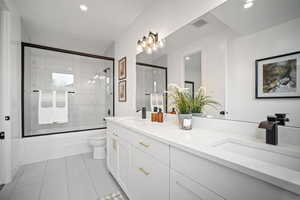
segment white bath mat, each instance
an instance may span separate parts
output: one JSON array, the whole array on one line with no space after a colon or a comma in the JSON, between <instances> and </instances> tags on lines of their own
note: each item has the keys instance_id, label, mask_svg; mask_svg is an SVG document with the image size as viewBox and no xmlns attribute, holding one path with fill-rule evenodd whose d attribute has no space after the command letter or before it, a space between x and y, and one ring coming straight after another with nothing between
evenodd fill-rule
<instances>
[{"instance_id":1,"label":"white bath mat","mask_svg":"<svg viewBox=\"0 0 300 200\"><path fill-rule=\"evenodd\" d=\"M100 200L124 200L124 199L121 193L119 192L115 192L117 193L112 193L107 195L107 196L101 198Z\"/></svg>"}]
</instances>

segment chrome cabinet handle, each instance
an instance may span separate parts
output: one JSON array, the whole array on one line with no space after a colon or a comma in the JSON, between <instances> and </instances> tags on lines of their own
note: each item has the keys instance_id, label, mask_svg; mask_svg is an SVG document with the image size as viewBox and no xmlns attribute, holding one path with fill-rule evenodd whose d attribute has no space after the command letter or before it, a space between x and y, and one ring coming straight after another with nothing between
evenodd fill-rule
<instances>
[{"instance_id":1,"label":"chrome cabinet handle","mask_svg":"<svg viewBox=\"0 0 300 200\"><path fill-rule=\"evenodd\" d=\"M146 144L142 142L140 142L138 143L146 148L149 148L151 146L148 144Z\"/></svg>"},{"instance_id":2,"label":"chrome cabinet handle","mask_svg":"<svg viewBox=\"0 0 300 200\"><path fill-rule=\"evenodd\" d=\"M151 174L142 168L139 168L139 169L143 174L147 176Z\"/></svg>"}]
</instances>

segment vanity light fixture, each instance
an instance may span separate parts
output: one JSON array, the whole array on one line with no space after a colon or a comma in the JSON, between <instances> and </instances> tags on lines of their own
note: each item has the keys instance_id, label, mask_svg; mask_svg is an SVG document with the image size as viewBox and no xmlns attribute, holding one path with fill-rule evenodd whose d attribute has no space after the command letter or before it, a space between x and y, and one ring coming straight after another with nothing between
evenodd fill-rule
<instances>
[{"instance_id":1,"label":"vanity light fixture","mask_svg":"<svg viewBox=\"0 0 300 200\"><path fill-rule=\"evenodd\" d=\"M88 8L85 4L81 4L80 7L81 11L85 12L89 9Z\"/></svg>"},{"instance_id":2,"label":"vanity light fixture","mask_svg":"<svg viewBox=\"0 0 300 200\"><path fill-rule=\"evenodd\" d=\"M137 45L137 51L139 52L143 52L144 50L147 54L151 54L154 51L156 51L164 46L164 42L163 40L159 40L158 35L158 33L154 33L150 31L147 37L145 36L140 40L138 40Z\"/></svg>"},{"instance_id":3,"label":"vanity light fixture","mask_svg":"<svg viewBox=\"0 0 300 200\"><path fill-rule=\"evenodd\" d=\"M185 60L188 60L186 61L190 60L190 57L187 56L186 58L185 56Z\"/></svg>"},{"instance_id":4,"label":"vanity light fixture","mask_svg":"<svg viewBox=\"0 0 300 200\"><path fill-rule=\"evenodd\" d=\"M246 0L245 5L244 3L244 8L247 9L248 9L254 5L254 0Z\"/></svg>"}]
</instances>

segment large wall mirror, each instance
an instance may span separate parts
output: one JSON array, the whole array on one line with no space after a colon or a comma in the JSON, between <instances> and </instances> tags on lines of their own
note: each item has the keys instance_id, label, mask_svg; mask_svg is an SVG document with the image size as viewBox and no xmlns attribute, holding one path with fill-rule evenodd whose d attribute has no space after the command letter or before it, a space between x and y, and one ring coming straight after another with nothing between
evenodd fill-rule
<instances>
[{"instance_id":1,"label":"large wall mirror","mask_svg":"<svg viewBox=\"0 0 300 200\"><path fill-rule=\"evenodd\" d=\"M145 106L147 111L153 111L154 107L161 108L165 113L167 110L167 98L166 94L167 88L167 57L165 54L156 52L158 53L150 55L146 53L141 53L137 55L136 61L136 80L137 84L136 91L136 107L138 112Z\"/></svg>"},{"instance_id":2,"label":"large wall mirror","mask_svg":"<svg viewBox=\"0 0 300 200\"><path fill-rule=\"evenodd\" d=\"M152 63L163 62L163 66L168 68L168 83L175 83L183 87L191 88L195 94L200 87L205 88L205 92L220 104L216 108L205 107L202 116L252 122L259 122L265 120L267 116L277 113L287 113L290 120L286 125L294 127L300 127L300 10L300 0L259 0L248 2L244 0L229 0L220 6L204 15L200 16L167 37L165 48L150 54L142 53L137 55L137 59ZM136 80L139 88L140 81Z\"/></svg>"}]
</instances>

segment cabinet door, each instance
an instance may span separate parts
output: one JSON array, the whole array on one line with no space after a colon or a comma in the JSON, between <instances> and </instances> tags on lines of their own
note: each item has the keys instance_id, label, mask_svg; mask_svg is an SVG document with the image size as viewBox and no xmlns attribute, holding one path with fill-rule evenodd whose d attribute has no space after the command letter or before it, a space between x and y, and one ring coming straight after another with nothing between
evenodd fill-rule
<instances>
[{"instance_id":1,"label":"cabinet door","mask_svg":"<svg viewBox=\"0 0 300 200\"><path fill-rule=\"evenodd\" d=\"M119 183L122 187L123 190L127 193L128 193L129 181L130 159L130 144L124 140L120 139L119 140L118 146L119 148L118 160L119 166L119 173L118 171L119 177Z\"/></svg>"},{"instance_id":2,"label":"cabinet door","mask_svg":"<svg viewBox=\"0 0 300 200\"><path fill-rule=\"evenodd\" d=\"M132 185L131 189L132 193L132 200L169 200L169 168L165 165L161 163L150 155L143 152L133 146L132 151L132 158L131 177L131 181Z\"/></svg>"},{"instance_id":3,"label":"cabinet door","mask_svg":"<svg viewBox=\"0 0 300 200\"><path fill-rule=\"evenodd\" d=\"M171 170L171 200L224 200L222 197L199 184L190 179L179 174L173 170Z\"/></svg>"},{"instance_id":4,"label":"cabinet door","mask_svg":"<svg viewBox=\"0 0 300 200\"><path fill-rule=\"evenodd\" d=\"M117 178L117 172L118 160L117 162L118 154L118 143L117 138L110 134L108 134L107 137L107 164L108 168L114 177Z\"/></svg>"}]
</instances>

